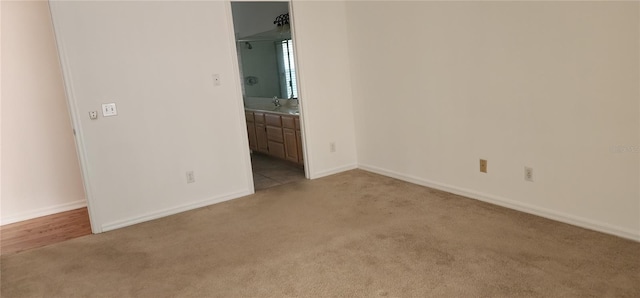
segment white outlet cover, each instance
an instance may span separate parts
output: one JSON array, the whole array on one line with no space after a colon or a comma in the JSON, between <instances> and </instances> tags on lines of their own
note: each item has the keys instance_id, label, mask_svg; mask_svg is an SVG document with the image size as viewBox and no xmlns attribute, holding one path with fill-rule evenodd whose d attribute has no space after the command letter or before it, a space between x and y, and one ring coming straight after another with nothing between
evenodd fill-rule
<instances>
[{"instance_id":1,"label":"white outlet cover","mask_svg":"<svg viewBox=\"0 0 640 298\"><path fill-rule=\"evenodd\" d=\"M533 182L533 169L529 167L525 167L524 176L525 181Z\"/></svg>"},{"instance_id":2,"label":"white outlet cover","mask_svg":"<svg viewBox=\"0 0 640 298\"><path fill-rule=\"evenodd\" d=\"M114 103L109 103L105 104L102 104L102 108L103 116L106 117L112 116L116 116L117 114L116 104Z\"/></svg>"},{"instance_id":3,"label":"white outlet cover","mask_svg":"<svg viewBox=\"0 0 640 298\"><path fill-rule=\"evenodd\" d=\"M186 173L187 183L195 183L195 176L193 171L187 171Z\"/></svg>"}]
</instances>

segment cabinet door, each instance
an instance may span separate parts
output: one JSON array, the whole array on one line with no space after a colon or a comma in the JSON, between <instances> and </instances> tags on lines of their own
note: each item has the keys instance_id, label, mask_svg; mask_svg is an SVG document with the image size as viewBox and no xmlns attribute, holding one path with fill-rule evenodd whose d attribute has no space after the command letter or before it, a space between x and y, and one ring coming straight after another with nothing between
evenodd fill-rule
<instances>
[{"instance_id":1,"label":"cabinet door","mask_svg":"<svg viewBox=\"0 0 640 298\"><path fill-rule=\"evenodd\" d=\"M298 156L297 141L296 137L295 130L287 128L283 128L284 144L286 157L285 158L290 161L298 163ZM284 121L284 116L283 119Z\"/></svg>"},{"instance_id":2,"label":"cabinet door","mask_svg":"<svg viewBox=\"0 0 640 298\"><path fill-rule=\"evenodd\" d=\"M303 157L302 148L301 134L300 130L296 130L295 133L297 144L298 159L298 163L304 165L304 161Z\"/></svg>"},{"instance_id":3,"label":"cabinet door","mask_svg":"<svg viewBox=\"0 0 640 298\"><path fill-rule=\"evenodd\" d=\"M256 131L254 122L246 122L247 128L249 145L250 149L254 151L258 151Z\"/></svg>"},{"instance_id":4,"label":"cabinet door","mask_svg":"<svg viewBox=\"0 0 640 298\"><path fill-rule=\"evenodd\" d=\"M283 159L285 158L285 151L283 143L276 142L272 141L268 141L268 147L269 155L270 155Z\"/></svg>"},{"instance_id":5,"label":"cabinet door","mask_svg":"<svg viewBox=\"0 0 640 298\"><path fill-rule=\"evenodd\" d=\"M268 153L269 151L267 136L266 132L266 128L264 124L256 122L255 124L256 142L257 147L257 151L265 153Z\"/></svg>"},{"instance_id":6,"label":"cabinet door","mask_svg":"<svg viewBox=\"0 0 640 298\"><path fill-rule=\"evenodd\" d=\"M295 117L294 120L295 129L299 131L300 130L301 130L300 120L299 117Z\"/></svg>"}]
</instances>

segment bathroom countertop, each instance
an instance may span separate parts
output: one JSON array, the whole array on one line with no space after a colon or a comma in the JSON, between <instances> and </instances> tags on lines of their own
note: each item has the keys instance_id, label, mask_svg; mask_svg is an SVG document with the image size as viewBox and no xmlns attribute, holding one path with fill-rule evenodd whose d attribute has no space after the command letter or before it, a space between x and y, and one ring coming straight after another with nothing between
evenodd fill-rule
<instances>
[{"instance_id":1,"label":"bathroom countertop","mask_svg":"<svg viewBox=\"0 0 640 298\"><path fill-rule=\"evenodd\" d=\"M285 115L299 115L299 108L296 106L285 106L285 105L277 107L272 104L273 105L267 106L269 105L260 105L262 106L255 105L249 106L245 106L245 111L264 112L273 113Z\"/></svg>"}]
</instances>

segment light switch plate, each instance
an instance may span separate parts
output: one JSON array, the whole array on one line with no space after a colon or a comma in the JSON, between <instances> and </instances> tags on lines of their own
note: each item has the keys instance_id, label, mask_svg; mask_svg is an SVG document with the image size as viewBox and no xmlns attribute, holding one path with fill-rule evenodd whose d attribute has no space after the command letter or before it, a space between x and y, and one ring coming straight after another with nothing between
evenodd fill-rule
<instances>
[{"instance_id":1,"label":"light switch plate","mask_svg":"<svg viewBox=\"0 0 640 298\"><path fill-rule=\"evenodd\" d=\"M116 116L117 114L116 104L114 103L110 103L106 104L102 104L102 108L103 116L106 117L112 116Z\"/></svg>"}]
</instances>

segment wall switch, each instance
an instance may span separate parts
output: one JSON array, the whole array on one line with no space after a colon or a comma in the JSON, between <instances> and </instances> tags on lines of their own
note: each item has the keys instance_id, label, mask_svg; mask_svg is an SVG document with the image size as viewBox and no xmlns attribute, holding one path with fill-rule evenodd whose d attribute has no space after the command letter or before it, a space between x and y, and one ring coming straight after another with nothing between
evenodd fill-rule
<instances>
[{"instance_id":1,"label":"wall switch","mask_svg":"<svg viewBox=\"0 0 640 298\"><path fill-rule=\"evenodd\" d=\"M115 116L117 115L116 104L114 103L109 103L107 104L102 104L102 109L103 115L104 117Z\"/></svg>"},{"instance_id":2,"label":"wall switch","mask_svg":"<svg viewBox=\"0 0 640 298\"><path fill-rule=\"evenodd\" d=\"M195 179L194 172L192 171L187 171L186 174L187 183L195 183Z\"/></svg>"},{"instance_id":3,"label":"wall switch","mask_svg":"<svg viewBox=\"0 0 640 298\"><path fill-rule=\"evenodd\" d=\"M96 111L90 111L89 114L91 120L96 120L98 116L98 112Z\"/></svg>"},{"instance_id":4,"label":"wall switch","mask_svg":"<svg viewBox=\"0 0 640 298\"><path fill-rule=\"evenodd\" d=\"M487 173L487 160L481 159L480 160L480 172Z\"/></svg>"},{"instance_id":5,"label":"wall switch","mask_svg":"<svg viewBox=\"0 0 640 298\"><path fill-rule=\"evenodd\" d=\"M214 74L213 77L214 85L216 86L220 86L221 84L221 79L219 74Z\"/></svg>"},{"instance_id":6,"label":"wall switch","mask_svg":"<svg viewBox=\"0 0 640 298\"><path fill-rule=\"evenodd\" d=\"M524 170L524 177L525 181L533 182L533 169L529 167L525 167Z\"/></svg>"},{"instance_id":7,"label":"wall switch","mask_svg":"<svg viewBox=\"0 0 640 298\"><path fill-rule=\"evenodd\" d=\"M336 144L335 142L331 142L329 148L330 146L329 150L330 148L330 152L336 152Z\"/></svg>"}]
</instances>

